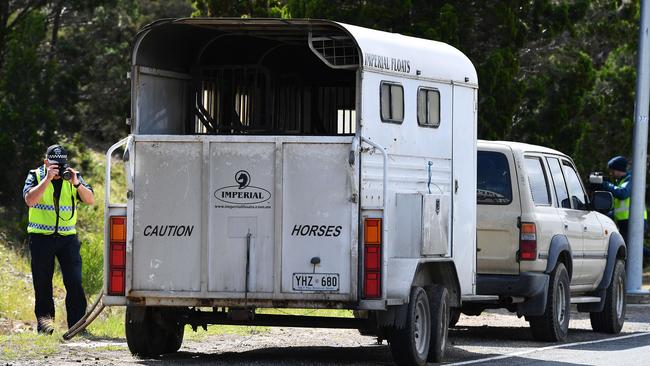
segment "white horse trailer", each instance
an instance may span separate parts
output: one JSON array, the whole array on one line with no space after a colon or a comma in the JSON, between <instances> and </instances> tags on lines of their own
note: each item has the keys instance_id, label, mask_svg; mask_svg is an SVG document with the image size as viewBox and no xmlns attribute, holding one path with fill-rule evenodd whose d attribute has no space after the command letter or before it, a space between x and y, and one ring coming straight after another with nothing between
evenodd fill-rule
<instances>
[{"instance_id":1,"label":"white horse trailer","mask_svg":"<svg viewBox=\"0 0 650 366\"><path fill-rule=\"evenodd\" d=\"M131 134L107 151L104 305L127 305L126 331L129 348L135 354L146 356L178 351L182 341L184 325L231 324L355 328L388 340L396 361L414 365L443 357L450 311L457 311L463 300L476 299L475 286L477 73L467 56L447 44L322 20L307 20L196 18L158 21L144 28L137 36L132 57L132 99ZM128 193L124 204L112 202L109 189L111 154L123 145ZM262 308L352 309L355 318L280 316L255 312Z\"/></svg>"}]
</instances>

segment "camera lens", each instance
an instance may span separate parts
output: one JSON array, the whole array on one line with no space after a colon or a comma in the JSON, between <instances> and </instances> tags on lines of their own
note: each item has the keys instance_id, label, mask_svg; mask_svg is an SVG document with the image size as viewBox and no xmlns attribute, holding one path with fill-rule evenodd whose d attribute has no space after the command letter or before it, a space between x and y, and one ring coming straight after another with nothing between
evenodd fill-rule
<instances>
[{"instance_id":1,"label":"camera lens","mask_svg":"<svg viewBox=\"0 0 650 366\"><path fill-rule=\"evenodd\" d=\"M71 172L67 170L61 174L61 177L65 180L71 180L72 178L72 172Z\"/></svg>"}]
</instances>

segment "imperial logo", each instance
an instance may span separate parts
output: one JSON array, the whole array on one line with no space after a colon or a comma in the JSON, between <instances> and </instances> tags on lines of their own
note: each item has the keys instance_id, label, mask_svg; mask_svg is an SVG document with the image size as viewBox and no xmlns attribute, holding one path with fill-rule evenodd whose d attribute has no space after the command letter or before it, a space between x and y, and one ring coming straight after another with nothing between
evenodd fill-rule
<instances>
[{"instance_id":1,"label":"imperial logo","mask_svg":"<svg viewBox=\"0 0 650 366\"><path fill-rule=\"evenodd\" d=\"M250 173L244 170L241 170L235 173L234 180L237 184L237 185L223 187L215 191L214 195L217 200L230 204L237 205L253 205L262 203L268 201L271 197L271 193L267 190L263 188L250 185L251 183L251 178Z\"/></svg>"}]
</instances>

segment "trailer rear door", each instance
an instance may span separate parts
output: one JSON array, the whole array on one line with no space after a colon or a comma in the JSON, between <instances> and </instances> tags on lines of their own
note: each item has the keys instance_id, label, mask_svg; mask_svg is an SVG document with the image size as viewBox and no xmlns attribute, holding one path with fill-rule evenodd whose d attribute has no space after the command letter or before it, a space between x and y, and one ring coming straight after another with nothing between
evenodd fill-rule
<instances>
[{"instance_id":1,"label":"trailer rear door","mask_svg":"<svg viewBox=\"0 0 650 366\"><path fill-rule=\"evenodd\" d=\"M135 167L134 199L131 213L133 219L132 290L154 296L176 295L207 298L240 298L350 301L356 299L358 207L352 198L358 178L358 169L349 165L348 160L352 137L323 137L205 136L164 138L153 136L136 136L134 153Z\"/></svg>"}]
</instances>

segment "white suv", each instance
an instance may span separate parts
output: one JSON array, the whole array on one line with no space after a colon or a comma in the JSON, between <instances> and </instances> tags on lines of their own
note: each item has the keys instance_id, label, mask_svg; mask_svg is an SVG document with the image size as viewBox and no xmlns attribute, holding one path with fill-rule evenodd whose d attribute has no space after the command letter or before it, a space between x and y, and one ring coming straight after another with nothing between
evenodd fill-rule
<instances>
[{"instance_id":1,"label":"white suv","mask_svg":"<svg viewBox=\"0 0 650 366\"><path fill-rule=\"evenodd\" d=\"M589 312L593 329L599 332L618 333L623 326L625 311L625 270L626 246L613 221L602 213L612 208L612 195L607 192L594 192L591 202L570 157L555 150L523 143L478 141L478 170L477 201L478 205L477 236L477 293L483 295L499 295L499 301L464 303L461 311L470 315L477 315L487 308L506 308L529 321L535 340L560 341L566 339L570 315L570 304L576 303L580 312Z\"/></svg>"}]
</instances>

